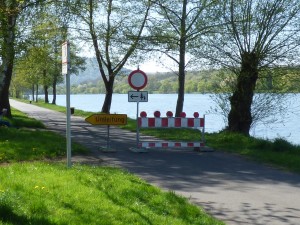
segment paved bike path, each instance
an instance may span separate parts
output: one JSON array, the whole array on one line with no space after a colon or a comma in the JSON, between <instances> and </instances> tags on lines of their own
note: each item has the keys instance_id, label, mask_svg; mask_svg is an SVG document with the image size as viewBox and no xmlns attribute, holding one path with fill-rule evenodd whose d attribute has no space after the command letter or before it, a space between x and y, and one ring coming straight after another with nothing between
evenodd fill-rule
<instances>
[{"instance_id":1,"label":"paved bike path","mask_svg":"<svg viewBox=\"0 0 300 225\"><path fill-rule=\"evenodd\" d=\"M157 150L153 149L146 153L133 153L128 149L135 146L136 134L113 127L110 129L111 147L118 150L114 153L104 153L98 149L102 146L106 146L106 126L93 126L86 123L82 117L71 117L72 139L88 147L91 151L91 155L84 157L73 156L72 161L87 161L91 163L101 163L107 165L120 166L165 190L171 190L188 198L194 203L202 206L207 212L229 224L274 225L295 225L300 224L300 175L285 172L247 160L239 156L220 152L195 152L191 150L179 150L171 149ZM65 135L66 118L64 114L32 105L11 100L11 106L43 122L48 129Z\"/></svg>"}]
</instances>

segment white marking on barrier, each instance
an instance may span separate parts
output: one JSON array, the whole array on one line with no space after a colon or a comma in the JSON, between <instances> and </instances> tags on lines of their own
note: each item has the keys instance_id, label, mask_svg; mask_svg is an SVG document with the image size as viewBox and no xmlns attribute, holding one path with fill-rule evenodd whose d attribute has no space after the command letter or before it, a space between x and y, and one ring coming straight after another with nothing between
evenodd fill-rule
<instances>
[{"instance_id":1,"label":"white marking on barrier","mask_svg":"<svg viewBox=\"0 0 300 225\"><path fill-rule=\"evenodd\" d=\"M175 143L173 142L169 142L168 145L168 147L175 147Z\"/></svg>"},{"instance_id":2,"label":"white marking on barrier","mask_svg":"<svg viewBox=\"0 0 300 225\"><path fill-rule=\"evenodd\" d=\"M155 127L162 127L162 123L161 120L162 122L161 118L155 118Z\"/></svg>"},{"instance_id":3,"label":"white marking on barrier","mask_svg":"<svg viewBox=\"0 0 300 225\"><path fill-rule=\"evenodd\" d=\"M175 118L168 118L168 127L174 127L175 125Z\"/></svg>"},{"instance_id":4,"label":"white marking on barrier","mask_svg":"<svg viewBox=\"0 0 300 225\"><path fill-rule=\"evenodd\" d=\"M149 127L148 120L148 118L142 117L141 120L141 125L139 126L144 127Z\"/></svg>"},{"instance_id":5,"label":"white marking on barrier","mask_svg":"<svg viewBox=\"0 0 300 225\"><path fill-rule=\"evenodd\" d=\"M200 118L195 118L194 121L194 127L200 127Z\"/></svg>"},{"instance_id":6,"label":"white marking on barrier","mask_svg":"<svg viewBox=\"0 0 300 225\"><path fill-rule=\"evenodd\" d=\"M187 118L182 118L181 121L181 127L188 127Z\"/></svg>"}]
</instances>

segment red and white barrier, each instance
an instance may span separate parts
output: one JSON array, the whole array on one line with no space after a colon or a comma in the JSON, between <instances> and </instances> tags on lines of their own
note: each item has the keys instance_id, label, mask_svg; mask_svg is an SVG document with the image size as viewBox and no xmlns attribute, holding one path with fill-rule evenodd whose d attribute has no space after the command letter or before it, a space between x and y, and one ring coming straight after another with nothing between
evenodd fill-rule
<instances>
[{"instance_id":1,"label":"red and white barrier","mask_svg":"<svg viewBox=\"0 0 300 225\"><path fill-rule=\"evenodd\" d=\"M139 147L148 148L154 147L161 148L181 147L205 147L204 142L140 142L139 145Z\"/></svg>"},{"instance_id":2,"label":"red and white barrier","mask_svg":"<svg viewBox=\"0 0 300 225\"><path fill-rule=\"evenodd\" d=\"M154 112L154 117L147 117L146 112L141 112L140 115L141 117L138 118L138 124L140 128L201 128L201 132L202 134L201 138L201 142L183 142L177 141L149 142L145 141L143 142L139 142L137 146L146 148L151 147L166 148L175 147L193 147L195 148L204 147L204 138L205 118L198 118L200 113L194 112L194 118L186 118L186 114L184 113L181 114L181 117L173 117L173 113L169 111L167 113L167 117L160 117L160 111Z\"/></svg>"},{"instance_id":3,"label":"red and white barrier","mask_svg":"<svg viewBox=\"0 0 300 225\"><path fill-rule=\"evenodd\" d=\"M180 118L176 117L168 118L151 118L141 117L143 118L139 118L139 126L142 128L193 128L204 127L204 118Z\"/></svg>"}]
</instances>

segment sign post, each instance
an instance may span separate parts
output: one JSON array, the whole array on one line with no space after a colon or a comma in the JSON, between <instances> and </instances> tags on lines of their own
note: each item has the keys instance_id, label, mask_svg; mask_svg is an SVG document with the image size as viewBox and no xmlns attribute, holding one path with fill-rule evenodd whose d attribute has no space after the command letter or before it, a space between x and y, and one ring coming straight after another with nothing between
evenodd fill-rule
<instances>
[{"instance_id":1,"label":"sign post","mask_svg":"<svg viewBox=\"0 0 300 225\"><path fill-rule=\"evenodd\" d=\"M135 92L128 92L128 99L130 99L134 102L137 102L137 108L136 119L137 125L136 130L137 128L136 137L136 142L137 150L134 151L142 152L142 151L137 149L139 149L138 143L139 145L139 137L140 135L138 122L139 110L139 102L148 102L148 92L140 92L140 90L144 88L147 84L148 80L147 75L142 71L138 69L131 72L128 77L128 82L131 87L137 91Z\"/></svg>"},{"instance_id":2,"label":"sign post","mask_svg":"<svg viewBox=\"0 0 300 225\"><path fill-rule=\"evenodd\" d=\"M69 72L70 66L70 45L68 41L67 41L62 44L62 74L65 75L66 75L66 109L67 113L66 124L66 132L67 152L67 167L69 167L70 168L72 164L71 163L71 118L70 99L70 76Z\"/></svg>"},{"instance_id":3,"label":"sign post","mask_svg":"<svg viewBox=\"0 0 300 225\"><path fill-rule=\"evenodd\" d=\"M127 123L127 115L125 114L93 114L85 119L85 121L93 125L107 125L107 144L106 148L102 147L101 149L106 152L111 152L115 151L110 147L110 125L126 125Z\"/></svg>"}]
</instances>

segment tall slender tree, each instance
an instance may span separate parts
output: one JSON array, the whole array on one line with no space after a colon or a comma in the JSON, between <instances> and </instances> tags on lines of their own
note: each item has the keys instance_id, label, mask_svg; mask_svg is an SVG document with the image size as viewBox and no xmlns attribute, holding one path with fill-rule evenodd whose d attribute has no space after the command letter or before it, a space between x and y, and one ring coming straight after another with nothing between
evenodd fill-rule
<instances>
[{"instance_id":1,"label":"tall slender tree","mask_svg":"<svg viewBox=\"0 0 300 225\"><path fill-rule=\"evenodd\" d=\"M70 8L71 12L75 15L78 20L76 22L76 29L80 34L82 40L92 43L97 61L100 74L105 85L106 91L105 99L101 111L109 114L112 101L113 88L116 75L121 71L125 64L132 55L136 49L145 26L147 20L150 7L150 0L129 0L125 2L121 0L108 0L106 1L92 0L86 1L74 1Z\"/></svg>"},{"instance_id":2,"label":"tall slender tree","mask_svg":"<svg viewBox=\"0 0 300 225\"><path fill-rule=\"evenodd\" d=\"M186 71L187 71L190 65L193 60L193 56L190 54L192 49L195 45L192 43L200 37L212 31L212 30L217 24L217 16L215 13L214 9L217 5L217 0L202 0L198 1L192 0L177 0L165 1L159 0L154 2L155 7L153 9L154 13L149 28L149 37L146 38L151 41L152 47L154 44L154 50L164 54L174 62L178 69L176 73L178 77L178 97L176 107L176 116L179 116L183 109L184 104L185 82ZM187 60L187 55L189 55L190 60Z\"/></svg>"}]
</instances>

